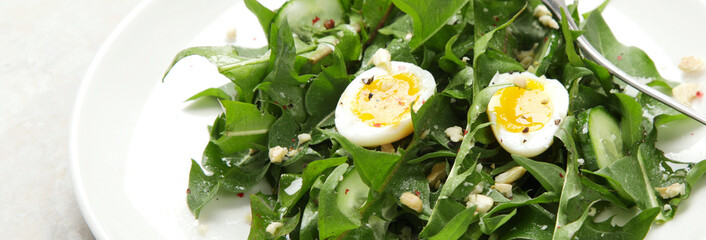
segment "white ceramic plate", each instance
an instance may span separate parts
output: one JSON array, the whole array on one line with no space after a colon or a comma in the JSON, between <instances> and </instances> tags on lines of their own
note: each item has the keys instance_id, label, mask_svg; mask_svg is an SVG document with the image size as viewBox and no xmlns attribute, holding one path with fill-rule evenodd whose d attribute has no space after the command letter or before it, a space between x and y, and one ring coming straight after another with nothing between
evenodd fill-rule
<instances>
[{"instance_id":1,"label":"white ceramic plate","mask_svg":"<svg viewBox=\"0 0 706 240\"><path fill-rule=\"evenodd\" d=\"M97 55L85 77L77 101L72 126L70 144L72 170L76 192L83 213L93 233L100 239L246 239L249 228L244 217L249 210L247 197L241 198L232 194L220 195L204 208L199 221L194 220L186 205L185 195L191 158L198 160L208 139L207 127L219 110L215 102L207 101L184 103L184 99L203 89L227 82L204 58L192 57L180 62L162 84L162 76L175 54L185 47L199 45L224 45L227 31L236 28L236 44L250 46L264 45L264 37L255 17L247 11L242 1L215 0L205 4L200 1L178 0L149 0L140 4L114 31ZM654 0L647 1L613 1L603 14L622 42L643 48L655 61L663 75L668 79L706 82L703 76L683 76L676 66L681 57L691 55L706 57L706 33L688 25L706 22L706 1L680 1L678 6ZM648 239L676 238L683 239L700 239L706 237L706 218L701 217L706 208L706 193L702 180L690 199L682 205L676 218L665 225L652 227ZM706 127L691 125L660 136L660 146L675 158L692 161L706 158ZM601 2L595 1L582 1L582 9L588 10ZM263 1L267 7L276 7L281 1ZM705 113L705 102L696 102ZM259 185L252 192L265 188Z\"/></svg>"}]
</instances>

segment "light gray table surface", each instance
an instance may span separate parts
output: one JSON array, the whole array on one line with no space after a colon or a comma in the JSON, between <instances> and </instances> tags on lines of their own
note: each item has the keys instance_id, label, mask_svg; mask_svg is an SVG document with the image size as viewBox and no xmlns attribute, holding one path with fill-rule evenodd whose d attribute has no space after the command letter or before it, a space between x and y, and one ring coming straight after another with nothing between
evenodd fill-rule
<instances>
[{"instance_id":1,"label":"light gray table surface","mask_svg":"<svg viewBox=\"0 0 706 240\"><path fill-rule=\"evenodd\" d=\"M92 59L110 33L140 0L122 0L118 1L100 0L0 0L0 187L0 239L94 239L80 212L74 193L69 166L68 137L72 113L80 83Z\"/></svg>"}]
</instances>

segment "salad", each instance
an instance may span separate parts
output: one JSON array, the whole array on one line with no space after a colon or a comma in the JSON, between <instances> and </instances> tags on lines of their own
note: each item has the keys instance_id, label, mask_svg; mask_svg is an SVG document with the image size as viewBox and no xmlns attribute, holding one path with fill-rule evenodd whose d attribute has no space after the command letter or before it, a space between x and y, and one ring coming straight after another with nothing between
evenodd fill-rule
<instances>
[{"instance_id":1,"label":"salad","mask_svg":"<svg viewBox=\"0 0 706 240\"><path fill-rule=\"evenodd\" d=\"M193 160L186 195L187 203L194 216L220 192L245 193L258 183L266 180L273 191L251 194L251 239L569 239L578 238L643 239L653 223L665 223L674 217L680 202L688 198L692 186L706 170L706 162L687 163L670 160L655 145L659 127L687 117L643 94L629 95L625 85L600 66L580 56L572 41L582 33L602 54L627 73L650 80L649 85L669 94L677 84L662 78L644 51L618 43L600 14L606 3L579 18L575 3L568 8L583 31L569 31L566 22L557 22L538 0L444 0L434 1L412 0L290 0L274 12L254 0L245 0L246 5L257 17L268 39L268 47L254 49L231 46L192 47L179 53L172 64L190 55L206 56L231 83L196 93L190 100L206 97L218 97L223 110L210 127L210 139L200 162ZM625 224L611 224L614 209L633 210Z\"/></svg>"}]
</instances>

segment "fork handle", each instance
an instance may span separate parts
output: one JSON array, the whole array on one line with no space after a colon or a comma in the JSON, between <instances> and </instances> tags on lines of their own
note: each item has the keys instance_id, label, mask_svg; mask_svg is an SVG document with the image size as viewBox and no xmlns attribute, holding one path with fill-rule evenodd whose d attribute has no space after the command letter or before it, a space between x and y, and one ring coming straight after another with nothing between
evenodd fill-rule
<instances>
[{"instance_id":1,"label":"fork handle","mask_svg":"<svg viewBox=\"0 0 706 240\"><path fill-rule=\"evenodd\" d=\"M620 69L607 59L590 44L586 38L582 34L576 41L577 45L582 51L586 58L606 68L609 72L623 81L632 87L669 106L706 126L706 118L701 114L692 108L678 102L671 97L666 95L659 91L646 85ZM563 0L541 0L555 16L559 20L561 20L561 9L563 9L570 29L575 30L579 30L579 29L568 10Z\"/></svg>"}]
</instances>

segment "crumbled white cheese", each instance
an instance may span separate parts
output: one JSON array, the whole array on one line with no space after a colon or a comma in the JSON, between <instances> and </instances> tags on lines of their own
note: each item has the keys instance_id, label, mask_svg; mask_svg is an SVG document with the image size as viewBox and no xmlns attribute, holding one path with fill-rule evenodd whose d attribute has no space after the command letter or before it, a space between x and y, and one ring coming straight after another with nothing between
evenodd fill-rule
<instances>
[{"instance_id":1,"label":"crumbled white cheese","mask_svg":"<svg viewBox=\"0 0 706 240\"><path fill-rule=\"evenodd\" d=\"M443 161L433 165L431 171L426 177L426 178L430 185L434 188L438 188L442 180L446 178L446 163L447 162Z\"/></svg>"},{"instance_id":2,"label":"crumbled white cheese","mask_svg":"<svg viewBox=\"0 0 706 240\"><path fill-rule=\"evenodd\" d=\"M512 78L512 83L516 86L520 88L526 88L527 86L527 79L524 77L520 75L516 75L516 76Z\"/></svg>"},{"instance_id":3,"label":"crumbled white cheese","mask_svg":"<svg viewBox=\"0 0 706 240\"><path fill-rule=\"evenodd\" d=\"M395 149L393 145L389 143L381 145L381 150L382 152L391 153L395 153Z\"/></svg>"},{"instance_id":4,"label":"crumbled white cheese","mask_svg":"<svg viewBox=\"0 0 706 240\"><path fill-rule=\"evenodd\" d=\"M543 24L544 26L549 27L555 29L559 29L559 25L558 24L551 16L545 15L540 17L539 18L539 22Z\"/></svg>"},{"instance_id":5,"label":"crumbled white cheese","mask_svg":"<svg viewBox=\"0 0 706 240\"><path fill-rule=\"evenodd\" d=\"M666 204L663 206L663 210L665 211L669 211L673 209L672 208L670 204Z\"/></svg>"},{"instance_id":6,"label":"crumbled white cheese","mask_svg":"<svg viewBox=\"0 0 706 240\"><path fill-rule=\"evenodd\" d=\"M310 134L306 133L302 133L297 136L298 140L298 144L300 145L309 141L313 138L312 137Z\"/></svg>"},{"instance_id":7,"label":"crumbled white cheese","mask_svg":"<svg viewBox=\"0 0 706 240\"><path fill-rule=\"evenodd\" d=\"M483 189L482 182L480 183L478 183L471 192L470 194L478 194L483 192Z\"/></svg>"},{"instance_id":8,"label":"crumbled white cheese","mask_svg":"<svg viewBox=\"0 0 706 240\"><path fill-rule=\"evenodd\" d=\"M384 68L387 72L391 72L391 56L388 50L381 48L376 51L371 60L376 67Z\"/></svg>"},{"instance_id":9,"label":"crumbled white cheese","mask_svg":"<svg viewBox=\"0 0 706 240\"><path fill-rule=\"evenodd\" d=\"M449 139L453 142L458 142L462 140L463 138L463 130L461 127L457 126L453 126L448 128L444 131Z\"/></svg>"},{"instance_id":10,"label":"crumbled white cheese","mask_svg":"<svg viewBox=\"0 0 706 240\"><path fill-rule=\"evenodd\" d=\"M235 42L236 38L236 30L237 29L234 28L230 29L226 32L225 41L229 43L231 43Z\"/></svg>"},{"instance_id":11,"label":"crumbled white cheese","mask_svg":"<svg viewBox=\"0 0 706 240\"><path fill-rule=\"evenodd\" d=\"M595 216L597 212L596 208L592 207L589 209L588 216L594 217L592 216Z\"/></svg>"},{"instance_id":12,"label":"crumbled white cheese","mask_svg":"<svg viewBox=\"0 0 706 240\"><path fill-rule=\"evenodd\" d=\"M279 222L272 222L266 227L266 231L271 234L274 235L283 225L283 223Z\"/></svg>"},{"instance_id":13,"label":"crumbled white cheese","mask_svg":"<svg viewBox=\"0 0 706 240\"><path fill-rule=\"evenodd\" d=\"M521 166L517 166L512 168L511 169L500 174L495 177L495 182L498 183L503 183L510 184L517 180L518 179L523 176L526 171L526 169Z\"/></svg>"},{"instance_id":14,"label":"crumbled white cheese","mask_svg":"<svg viewBox=\"0 0 706 240\"><path fill-rule=\"evenodd\" d=\"M252 223L252 213L250 212L248 212L245 216L246 223L249 225L253 224Z\"/></svg>"},{"instance_id":15,"label":"crumbled white cheese","mask_svg":"<svg viewBox=\"0 0 706 240\"><path fill-rule=\"evenodd\" d=\"M680 195L684 195L685 193L685 184L681 183L675 183L669 186L665 187L663 187L655 188L663 199L667 199L675 197Z\"/></svg>"},{"instance_id":16,"label":"crumbled white cheese","mask_svg":"<svg viewBox=\"0 0 706 240\"><path fill-rule=\"evenodd\" d=\"M513 193L512 192L512 186L511 184L499 183L495 183L493 186L493 188L497 190L499 192L506 197L512 197Z\"/></svg>"},{"instance_id":17,"label":"crumbled white cheese","mask_svg":"<svg viewBox=\"0 0 706 240\"><path fill-rule=\"evenodd\" d=\"M483 165L479 163L478 163L476 167L476 170L477 172L481 172L483 168Z\"/></svg>"},{"instance_id":18,"label":"crumbled white cheese","mask_svg":"<svg viewBox=\"0 0 706 240\"><path fill-rule=\"evenodd\" d=\"M288 151L286 155L286 156L291 157L296 155L300 152L299 151L298 149L292 149Z\"/></svg>"},{"instance_id":19,"label":"crumbled white cheese","mask_svg":"<svg viewBox=\"0 0 706 240\"><path fill-rule=\"evenodd\" d=\"M461 58L461 61L464 63L468 63L466 62L470 61L470 58L469 58L465 56Z\"/></svg>"},{"instance_id":20,"label":"crumbled white cheese","mask_svg":"<svg viewBox=\"0 0 706 240\"><path fill-rule=\"evenodd\" d=\"M202 235L205 235L208 230L208 225L206 224L200 224L200 222L197 228L198 233Z\"/></svg>"},{"instance_id":21,"label":"crumbled white cheese","mask_svg":"<svg viewBox=\"0 0 706 240\"><path fill-rule=\"evenodd\" d=\"M705 64L703 60L697 57L693 56L689 56L687 57L683 57L680 62L678 66L681 70L688 73L695 72L701 70L704 66Z\"/></svg>"},{"instance_id":22,"label":"crumbled white cheese","mask_svg":"<svg viewBox=\"0 0 706 240\"><path fill-rule=\"evenodd\" d=\"M551 13L546 6L542 5L539 5L534 9L533 14L535 17L548 16L546 15L550 16L552 15Z\"/></svg>"},{"instance_id":23,"label":"crumbled white cheese","mask_svg":"<svg viewBox=\"0 0 706 240\"><path fill-rule=\"evenodd\" d=\"M584 165L585 164L585 160L583 158L579 158L578 157L577 162L579 165Z\"/></svg>"},{"instance_id":24,"label":"crumbled white cheese","mask_svg":"<svg viewBox=\"0 0 706 240\"><path fill-rule=\"evenodd\" d=\"M700 87L699 84L693 83L683 83L672 89L672 93L675 99L679 102L685 105L690 106L691 106L691 101L697 96Z\"/></svg>"},{"instance_id":25,"label":"crumbled white cheese","mask_svg":"<svg viewBox=\"0 0 706 240\"><path fill-rule=\"evenodd\" d=\"M411 209L419 213L421 213L423 209L423 205L421 200L420 197L410 192L404 192L399 198L400 202Z\"/></svg>"},{"instance_id":26,"label":"crumbled white cheese","mask_svg":"<svg viewBox=\"0 0 706 240\"><path fill-rule=\"evenodd\" d=\"M548 225L542 225L540 228L540 230L544 231L545 230L548 228Z\"/></svg>"},{"instance_id":27,"label":"crumbled white cheese","mask_svg":"<svg viewBox=\"0 0 706 240\"><path fill-rule=\"evenodd\" d=\"M275 146L277 147L270 148L269 151L269 158L271 162L276 163L281 163L288 152L288 149L280 146Z\"/></svg>"},{"instance_id":28,"label":"crumbled white cheese","mask_svg":"<svg viewBox=\"0 0 706 240\"><path fill-rule=\"evenodd\" d=\"M494 203L493 199L487 196L479 194L471 194L467 197L467 201L466 205L467 209L469 207L476 206L476 212L485 213L492 207Z\"/></svg>"},{"instance_id":29,"label":"crumbled white cheese","mask_svg":"<svg viewBox=\"0 0 706 240\"><path fill-rule=\"evenodd\" d=\"M531 49L516 52L516 59L520 61L521 65L526 69L533 63L535 55L535 50L538 46L538 43L535 43Z\"/></svg>"}]
</instances>

